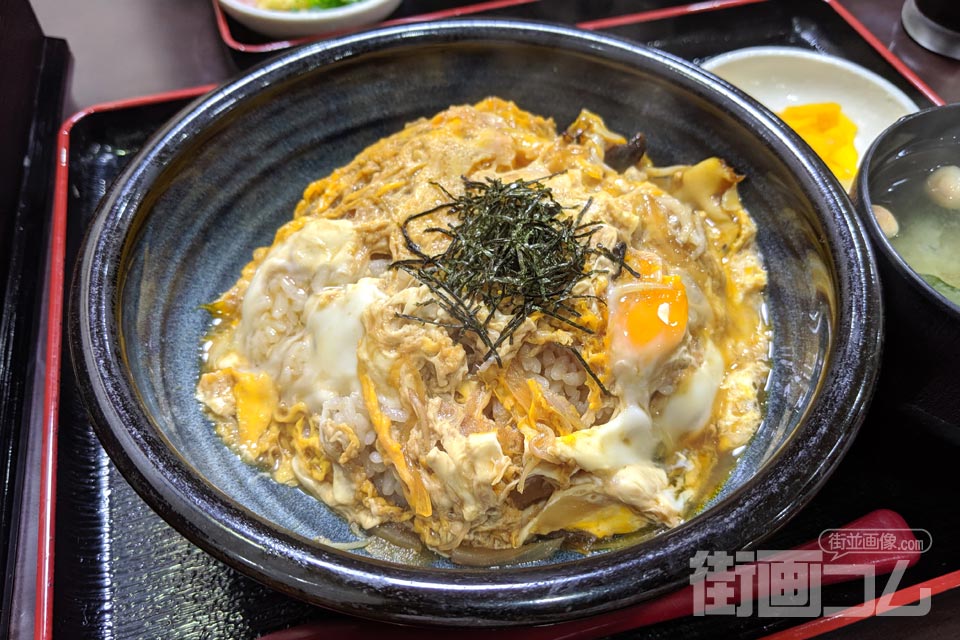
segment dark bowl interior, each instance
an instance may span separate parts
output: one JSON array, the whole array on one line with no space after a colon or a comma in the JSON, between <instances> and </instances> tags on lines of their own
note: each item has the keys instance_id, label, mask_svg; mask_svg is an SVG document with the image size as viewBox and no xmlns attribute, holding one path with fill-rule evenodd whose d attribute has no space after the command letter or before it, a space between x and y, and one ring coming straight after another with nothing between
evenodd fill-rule
<instances>
[{"instance_id":1,"label":"dark bowl interior","mask_svg":"<svg viewBox=\"0 0 960 640\"><path fill-rule=\"evenodd\" d=\"M876 251L883 285L883 297L887 314L886 355L880 384L884 391L881 396L908 419L938 431L950 438L960 440L960 379L955 365L960 354L960 308L934 289L905 261L882 231L873 213L873 204L886 204L886 195L891 186L908 180L921 181L939 164L960 164L960 103L927 109L903 118L880 135L864 156L853 190L852 196Z\"/></svg>"},{"instance_id":2,"label":"dark bowl interior","mask_svg":"<svg viewBox=\"0 0 960 640\"><path fill-rule=\"evenodd\" d=\"M852 441L870 396L877 367L882 323L875 263L850 203L813 153L774 116L740 92L682 60L614 38L557 27L494 21L458 21L387 29L310 46L271 61L198 100L156 135L110 190L89 233L78 266L71 315L71 343L81 384L99 436L118 467L148 503L192 541L240 570L276 588L320 605L372 618L444 624L509 624L550 622L619 608L688 583L690 559L697 550L746 548L776 530L814 494ZM719 495L697 517L665 534L622 550L582 557L568 554L531 566L473 570L443 565L420 568L333 549L316 541L317 535L340 541L352 536L342 520L306 494L277 484L239 461L216 437L193 395L199 368L199 346L209 318L200 307L231 285L255 248L270 243L275 229L289 218L306 184L350 160L359 150L416 118L494 94L565 125L583 108L593 110L620 132L644 131L657 164L688 163L718 154L745 176L741 196L758 223L759 242L769 268L768 316L776 334L765 419Z\"/></svg>"}]
</instances>

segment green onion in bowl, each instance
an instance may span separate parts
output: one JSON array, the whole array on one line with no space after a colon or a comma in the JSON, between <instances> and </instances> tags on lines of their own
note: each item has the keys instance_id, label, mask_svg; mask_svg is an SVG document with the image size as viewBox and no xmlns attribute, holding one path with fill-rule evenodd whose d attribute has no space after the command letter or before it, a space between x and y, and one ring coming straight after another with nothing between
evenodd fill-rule
<instances>
[{"instance_id":1,"label":"green onion in bowl","mask_svg":"<svg viewBox=\"0 0 960 640\"><path fill-rule=\"evenodd\" d=\"M295 11L318 9L327 9L341 7L359 1L357 0L256 0L256 7L263 9L272 10Z\"/></svg>"}]
</instances>

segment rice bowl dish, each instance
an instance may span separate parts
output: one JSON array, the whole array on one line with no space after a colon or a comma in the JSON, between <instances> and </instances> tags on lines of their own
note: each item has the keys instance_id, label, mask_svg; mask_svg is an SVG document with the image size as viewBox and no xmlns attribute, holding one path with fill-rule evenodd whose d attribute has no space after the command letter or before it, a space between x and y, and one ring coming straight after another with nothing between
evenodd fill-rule
<instances>
[{"instance_id":1,"label":"rice bowl dish","mask_svg":"<svg viewBox=\"0 0 960 640\"><path fill-rule=\"evenodd\" d=\"M542 554L563 545L581 550L614 535L674 527L688 517L732 467L733 451L747 443L761 422L760 392L767 378L770 332L761 315L766 275L754 241L755 225L736 195L740 176L717 157L689 166L655 167L639 135L628 141L587 110L558 135L555 124L496 97L419 120L362 151L351 163L309 186L291 221L279 229L272 246L258 249L235 285L207 307L215 321L206 342L198 394L222 439L245 461L317 497L362 530L412 534L431 550L466 564L528 559L537 540ZM517 550L517 555L484 553L480 550Z\"/></svg>"},{"instance_id":2,"label":"rice bowl dish","mask_svg":"<svg viewBox=\"0 0 960 640\"><path fill-rule=\"evenodd\" d=\"M857 431L875 379L882 324L875 264L849 202L822 164L784 124L752 100L687 61L613 37L547 25L473 20L395 27L302 47L263 64L193 103L148 141L106 195L81 250L71 299L70 342L78 383L104 450L143 499L186 538L246 576L315 605L378 620L446 625L545 624L625 607L689 583L690 560L698 550L753 548L805 506L838 462ZM411 290L449 283L431 269L453 257L441 235L448 232L475 238L458 211L502 188L542 199L536 218L565 237L580 224L613 227L625 245L620 273L619 245L603 227L576 241L585 259L608 273L583 273L568 299L588 331L557 325L547 335L563 330L608 392L598 396L611 415L598 415L583 434L648 399L627 377L641 373L639 352L679 354L686 342L695 368L708 337L722 354L725 342L691 313L702 306L691 281L706 295L710 288L697 277L701 258L686 259L667 242L655 247L642 236L657 225L618 226L603 203L620 188L654 202L691 201L674 179L678 173L730 205L736 200L757 224L753 244L767 270L759 316L770 333L765 384L756 394L763 421L746 443L721 454L703 486L692 484L676 527L645 521L637 532L596 538L569 518L551 533L531 533L517 549L474 546L475 536L423 562L416 551L380 554L386 530L423 542L414 527L443 514L442 493L430 496L431 516L416 515L400 485L387 497L386 477L369 476L383 499L410 515L367 531L302 488L277 481L268 460L248 462L217 432L221 418L196 397L201 376L215 371L233 338L201 350L233 321L217 315L216 303L241 280L252 255L262 248L253 272L291 246L273 240L302 202L322 202L310 185L336 174L419 119L477 103L495 95L555 123L531 149L565 145L584 154L557 154L559 174L508 166L444 173L436 183L413 181L424 197L380 222L402 227L396 252L343 262L350 279L304 290L303 303L334 286L326 301L359 302L362 333L380 337L363 325L375 305L346 294L371 277L382 294L393 297L387 281L408 277ZM594 337L606 331L611 317L632 317L619 302L642 280L644 261L630 261L634 240L663 253L663 281L651 287L666 298L664 339L681 335L673 307L687 301L687 325L675 349L610 348ZM474 350L478 333L446 329L454 352L463 349L468 379L494 373L500 364L546 368L547 355L519 359L508 343ZM577 483L595 477L602 500L613 469L585 470L582 457L557 464L543 458L528 474L528 481L563 491L566 486L537 473L555 465ZM627 134L627 143L562 140L583 109L603 118L609 130ZM373 395L391 425L382 431L417 454L391 404L391 389L372 366ZM368 447L363 426L350 427L358 439L357 456L340 464L341 450L321 452L342 467L376 461L380 435L371 421L376 438ZM424 305L407 314L410 334L431 335L445 310ZM649 458L602 456L617 467L663 465L670 451L658 444ZM530 444L533 453L575 453L572 432ZM558 544L562 549L523 564L489 554ZM327 215L315 210L298 217L335 227L353 219L331 201ZM277 407L292 400L314 401L284 383L275 388ZM595 328L589 327L590 290L604 294ZM538 400L531 424L559 425ZM462 565L465 551L483 553L474 564L500 565L494 570ZM651 517L655 512L611 500L613 508ZM274 418L270 386L264 385L267 410L243 413ZM512 463L521 443L495 441ZM658 405L674 393L649 394L651 424ZM648 138L647 158L636 158L638 130ZM472 304L496 293L490 288L460 298ZM437 473L417 455L410 472ZM262 357L240 341L234 345L240 357ZM371 416L361 384L356 411ZM236 362L240 373L279 375ZM399 195L387 179L380 200ZM614 188L594 190L591 173ZM594 379L578 359L584 388ZM360 363L360 339L346 347ZM562 389L531 376L545 392ZM639 304L639 317L662 306ZM494 345L500 336L493 326L485 335ZM353 551L331 542L368 545ZM403 225L421 254L407 245ZM617 519L594 517L612 528Z\"/></svg>"}]
</instances>

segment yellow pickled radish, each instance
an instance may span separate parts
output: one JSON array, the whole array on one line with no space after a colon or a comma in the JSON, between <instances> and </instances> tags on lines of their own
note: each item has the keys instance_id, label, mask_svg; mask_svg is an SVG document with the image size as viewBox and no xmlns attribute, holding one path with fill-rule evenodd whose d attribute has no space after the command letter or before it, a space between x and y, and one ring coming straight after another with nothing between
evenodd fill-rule
<instances>
[{"instance_id":1,"label":"yellow pickled radish","mask_svg":"<svg viewBox=\"0 0 960 640\"><path fill-rule=\"evenodd\" d=\"M850 184L857 170L858 154L854 144L857 127L843 112L839 104L828 102L790 106L776 114L783 120L807 142L839 180L846 186Z\"/></svg>"}]
</instances>

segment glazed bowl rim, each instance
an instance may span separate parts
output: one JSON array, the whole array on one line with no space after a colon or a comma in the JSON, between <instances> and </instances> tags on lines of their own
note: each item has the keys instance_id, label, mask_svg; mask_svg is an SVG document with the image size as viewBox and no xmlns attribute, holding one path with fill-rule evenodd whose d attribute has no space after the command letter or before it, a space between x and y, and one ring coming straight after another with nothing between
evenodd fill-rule
<instances>
[{"instance_id":1,"label":"glazed bowl rim","mask_svg":"<svg viewBox=\"0 0 960 640\"><path fill-rule=\"evenodd\" d=\"M498 625L551 622L607 611L662 594L687 582L687 576L658 577L658 561L678 553L689 560L699 548L749 548L776 530L812 498L852 442L871 396L879 362L863 354L879 354L883 324L875 260L859 221L840 186L811 150L773 114L742 92L681 58L615 37L564 27L510 20L473 19L390 27L309 45L271 60L199 98L160 130L125 169L103 201L81 251L70 314L71 347L80 387L100 440L123 475L157 512L194 543L236 568L287 593L333 609L400 622ZM499 569L426 569L397 565L321 547L291 532L278 530L203 481L151 425L125 369L118 325L123 253L146 191L187 142L191 131L204 130L236 106L254 98L260 89L324 65L400 47L463 43L500 44L552 48L651 70L733 113L744 125L753 124L767 146L776 150L820 215L827 239L840 253L833 257L837 292L836 330L818 389L796 431L749 480L713 507L651 541L625 549L546 566ZM414 591L417 598L398 609L359 610L330 596L328 580L341 589L374 590L399 597ZM750 518L734 527L725 523L732 511L752 508L773 514L767 519ZM639 592L632 578L644 573L659 585ZM451 584L468 601L460 607L446 602Z\"/></svg>"}]
</instances>

